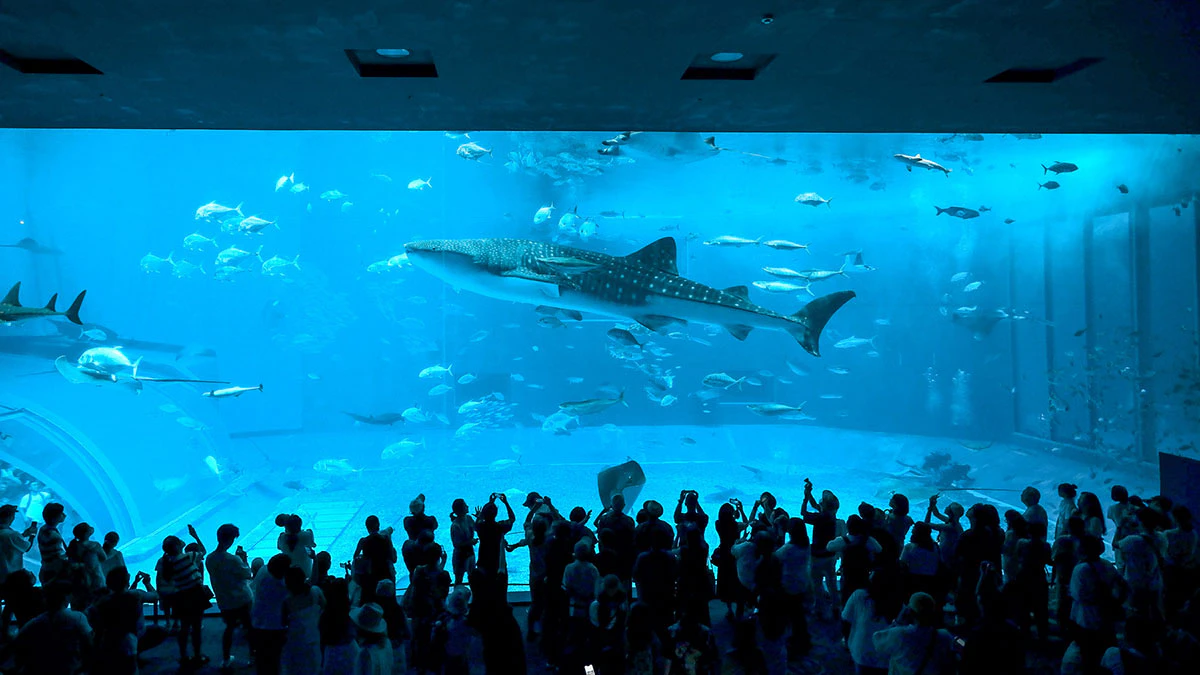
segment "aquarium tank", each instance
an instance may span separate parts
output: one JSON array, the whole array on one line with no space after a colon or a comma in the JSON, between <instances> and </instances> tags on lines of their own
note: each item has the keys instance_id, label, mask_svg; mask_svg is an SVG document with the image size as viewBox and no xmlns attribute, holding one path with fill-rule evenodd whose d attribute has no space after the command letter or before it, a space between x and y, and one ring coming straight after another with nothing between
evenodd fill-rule
<instances>
[{"instance_id":1,"label":"aquarium tank","mask_svg":"<svg viewBox=\"0 0 1200 675\"><path fill-rule=\"evenodd\" d=\"M564 514L577 505L597 516L607 490L661 503L669 516L684 490L695 490L710 517L731 498L750 505L765 491L798 514L806 480L838 494L844 507L906 493L916 506L933 494L1015 508L1025 485L1038 486L1052 510L1055 483L1072 482L1103 495L1113 483L1145 495L1158 493L1158 452L1197 458L1197 190L1200 148L1195 137L1154 135L641 133L120 131L0 129L0 292L9 291L0 307L0 442L4 500L21 507L20 528L52 500L67 504L69 520L119 532L129 565L150 570L164 536L195 526L210 544L220 523L237 523L250 556L269 557L277 546L276 514L298 514L336 564L350 560L368 514L398 528L419 493L438 520L437 541L448 548L450 503L461 496L472 509L502 492L523 522L527 493L547 495ZM526 582L527 555L507 556L512 584ZM597 475L619 466L633 467L614 484Z\"/></svg>"}]
</instances>

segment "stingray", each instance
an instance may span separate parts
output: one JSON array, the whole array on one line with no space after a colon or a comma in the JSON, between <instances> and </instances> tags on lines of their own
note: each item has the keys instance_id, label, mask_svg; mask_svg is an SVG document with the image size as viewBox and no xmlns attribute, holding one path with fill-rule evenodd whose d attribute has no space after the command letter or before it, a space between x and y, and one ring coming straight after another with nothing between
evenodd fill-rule
<instances>
[{"instance_id":1,"label":"stingray","mask_svg":"<svg viewBox=\"0 0 1200 675\"><path fill-rule=\"evenodd\" d=\"M608 506L611 502L613 496L617 494L623 494L627 504L633 503L639 495L646 481L645 473L640 465L635 460L631 459L621 464L606 468L599 472L597 478L599 496L603 505Z\"/></svg>"}]
</instances>

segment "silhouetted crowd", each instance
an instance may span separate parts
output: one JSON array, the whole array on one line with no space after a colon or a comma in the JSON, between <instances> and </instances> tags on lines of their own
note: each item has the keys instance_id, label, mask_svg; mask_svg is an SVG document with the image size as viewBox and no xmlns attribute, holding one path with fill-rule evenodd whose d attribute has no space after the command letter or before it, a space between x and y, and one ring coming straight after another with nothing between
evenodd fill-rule
<instances>
[{"instance_id":1,"label":"silhouetted crowd","mask_svg":"<svg viewBox=\"0 0 1200 675\"><path fill-rule=\"evenodd\" d=\"M527 642L555 672L609 675L716 675L728 660L745 672L784 675L790 661L809 659L817 636L838 625L857 673L928 675L1026 672L1029 654L1062 653L1055 669L1065 673L1193 673L1200 660L1199 556L1190 511L1161 496L1143 501L1116 485L1106 512L1097 495L1060 484L1057 518L1051 523L1036 488L1022 491L1023 513L980 502L968 508L932 497L915 520L906 496L894 494L885 510L864 502L843 521L834 492L817 492L806 479L803 501L791 514L764 492L747 513L738 498L719 505L713 527L720 543L711 552L705 536L711 521L695 491L682 491L670 521L661 503L647 499L633 517L619 492L596 517L579 505L563 516L548 496L528 493L519 516L500 492L472 511L463 499L454 500L449 517L451 551L434 542L439 520L427 513L423 494L412 501L397 551L395 531L371 515L351 560L336 568L297 515L279 515L278 554L249 561L234 524L220 526L211 552L190 525L187 539L167 536L154 572L130 575L113 532L98 543L86 522L75 526L68 542L58 528L66 518L62 504L46 504L41 526L14 531L15 506L0 506L0 592L3 602L0 665L7 673L134 675L144 652L175 636L182 668L202 667L204 618L215 608L223 622L221 668L253 667L260 675L527 673ZM509 601L508 556L528 554L529 602L523 631ZM721 651L714 636L713 621L729 621L733 649ZM36 576L25 568L24 555L36 544L42 564ZM167 618L164 626L147 624L147 607L157 604ZM402 564L409 586L398 596L395 579Z\"/></svg>"}]
</instances>

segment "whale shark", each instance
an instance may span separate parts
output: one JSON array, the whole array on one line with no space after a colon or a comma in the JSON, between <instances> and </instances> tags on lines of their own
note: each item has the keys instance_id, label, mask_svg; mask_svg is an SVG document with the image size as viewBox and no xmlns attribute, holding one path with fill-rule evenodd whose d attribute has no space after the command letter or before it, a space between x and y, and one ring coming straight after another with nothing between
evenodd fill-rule
<instances>
[{"instance_id":1,"label":"whale shark","mask_svg":"<svg viewBox=\"0 0 1200 675\"><path fill-rule=\"evenodd\" d=\"M656 332L672 324L702 323L722 326L735 338L743 341L754 328L787 332L812 356L819 356L819 337L830 317L856 294L852 291L840 291L814 299L793 315L779 313L751 302L746 285L719 289L678 276L676 240L667 236L623 257L561 245L528 240L499 238L413 241L405 245L410 262L455 287L498 299L633 320ZM564 273L563 259L580 260L574 269L587 269L578 273Z\"/></svg>"}]
</instances>

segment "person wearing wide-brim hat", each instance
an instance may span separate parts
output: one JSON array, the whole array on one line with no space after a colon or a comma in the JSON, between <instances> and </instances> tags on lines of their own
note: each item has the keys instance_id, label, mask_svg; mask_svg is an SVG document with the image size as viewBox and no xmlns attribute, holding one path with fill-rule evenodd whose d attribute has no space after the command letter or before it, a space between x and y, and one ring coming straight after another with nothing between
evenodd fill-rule
<instances>
[{"instance_id":1,"label":"person wearing wide-brim hat","mask_svg":"<svg viewBox=\"0 0 1200 675\"><path fill-rule=\"evenodd\" d=\"M357 639L361 648L354 669L355 675L390 675L393 671L393 653L391 643L387 636L387 626L382 609L377 603L368 603L350 611L350 618L357 628Z\"/></svg>"}]
</instances>

